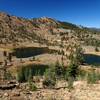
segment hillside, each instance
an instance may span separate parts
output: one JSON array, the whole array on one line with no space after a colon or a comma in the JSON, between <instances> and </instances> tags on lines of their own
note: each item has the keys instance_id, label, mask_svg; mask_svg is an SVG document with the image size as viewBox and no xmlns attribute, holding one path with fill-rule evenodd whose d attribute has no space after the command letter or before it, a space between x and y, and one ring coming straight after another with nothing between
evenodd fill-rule
<instances>
[{"instance_id":1,"label":"hillside","mask_svg":"<svg viewBox=\"0 0 100 100\"><path fill-rule=\"evenodd\" d=\"M55 36L55 33L60 33L68 31L60 28L63 28L65 25L64 24L53 19L44 17L42 18L38 18L30 19L20 18L15 16L11 16L5 13L0 13L0 36L1 42L0 40L1 45L3 43L8 43L17 42L17 43L28 41L34 41L38 40L38 42L42 42L40 41L45 40L43 41L48 40L48 36L50 40L50 38L52 38L53 33ZM68 26L70 27L72 26L69 26L70 24Z\"/></svg>"},{"instance_id":2,"label":"hillside","mask_svg":"<svg viewBox=\"0 0 100 100\"><path fill-rule=\"evenodd\" d=\"M93 31L88 28L82 27L80 27L71 23L58 21L54 19L45 17L40 18L36 18L30 19L22 18L14 16L12 16L8 14L1 12L0 15L0 44L3 45L10 45L10 44L15 46L16 45L21 45L19 44L27 42L31 43L35 43L33 42L44 44L49 44L53 45L61 40L61 38L66 37L68 38L65 38L71 40L69 39L74 38L72 37L77 38L77 40L87 45L93 45L97 44L94 42L97 42L99 46L100 40L99 42L98 36L100 36L99 32L93 30Z\"/></svg>"},{"instance_id":3,"label":"hillside","mask_svg":"<svg viewBox=\"0 0 100 100\"><path fill-rule=\"evenodd\" d=\"M13 16L2 12L0 12L0 100L56 100L99 100L100 98L100 42L100 32L94 29L76 25L72 23L59 21L55 19L46 17L36 18L29 19L20 17Z\"/></svg>"}]
</instances>

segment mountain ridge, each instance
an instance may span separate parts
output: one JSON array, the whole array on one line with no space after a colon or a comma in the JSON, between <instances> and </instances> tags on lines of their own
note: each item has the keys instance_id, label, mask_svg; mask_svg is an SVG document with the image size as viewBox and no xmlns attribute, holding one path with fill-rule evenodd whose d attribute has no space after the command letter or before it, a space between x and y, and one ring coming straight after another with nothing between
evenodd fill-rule
<instances>
[{"instance_id":1,"label":"mountain ridge","mask_svg":"<svg viewBox=\"0 0 100 100\"><path fill-rule=\"evenodd\" d=\"M76 39L80 42L88 40L91 40L91 35L95 33L100 33L98 32L90 29L86 27L80 27L72 23L59 21L55 19L47 17L35 18L30 19L19 17L14 16L7 14L3 12L1 13L0 14L0 44L11 44L15 45L15 44L19 45L19 44L27 42L31 43L36 42L44 44L49 43L54 45L57 41L61 41L61 38L67 37L70 40L72 40L72 36L74 39L78 38Z\"/></svg>"}]
</instances>

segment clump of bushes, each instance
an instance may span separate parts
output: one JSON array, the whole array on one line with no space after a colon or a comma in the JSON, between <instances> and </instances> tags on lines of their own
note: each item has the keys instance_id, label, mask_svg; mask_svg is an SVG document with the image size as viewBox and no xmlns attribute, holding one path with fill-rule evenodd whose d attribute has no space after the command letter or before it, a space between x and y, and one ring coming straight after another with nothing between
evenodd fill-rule
<instances>
[{"instance_id":1,"label":"clump of bushes","mask_svg":"<svg viewBox=\"0 0 100 100\"><path fill-rule=\"evenodd\" d=\"M91 69L90 71L82 70L82 68L79 72L77 79L81 80L79 79L84 80L86 80L88 82L86 83L93 84L97 83L100 79L100 72L95 71L95 69Z\"/></svg>"},{"instance_id":2,"label":"clump of bushes","mask_svg":"<svg viewBox=\"0 0 100 100\"><path fill-rule=\"evenodd\" d=\"M32 77L38 75L36 74L43 76L45 71L48 67L49 66L43 65L28 65L24 66L20 66L20 68L17 73L17 80L20 82L25 82L32 78Z\"/></svg>"},{"instance_id":3,"label":"clump of bushes","mask_svg":"<svg viewBox=\"0 0 100 100\"><path fill-rule=\"evenodd\" d=\"M99 50L97 46L95 48L96 53L97 52L99 52Z\"/></svg>"},{"instance_id":4,"label":"clump of bushes","mask_svg":"<svg viewBox=\"0 0 100 100\"><path fill-rule=\"evenodd\" d=\"M47 87L51 86L49 87L54 87L56 83L56 80L60 78L67 80L68 84L68 87L71 88L73 87L73 83L75 79L76 80L79 74L80 69L79 68L80 64L83 62L83 58L82 54L83 52L81 48L79 47L81 46L76 47L78 46L75 46L76 51L71 52L71 54L69 58L70 58L70 63L68 67L64 67L63 65L60 65L58 61L57 61L55 66L50 68L50 69L46 71L45 76L45 80L43 81L43 85L47 86Z\"/></svg>"},{"instance_id":5,"label":"clump of bushes","mask_svg":"<svg viewBox=\"0 0 100 100\"><path fill-rule=\"evenodd\" d=\"M67 73L68 77L73 77L75 79L77 76L79 72L79 67L78 69L79 66L77 64L73 63L71 63L67 69L67 71L68 75Z\"/></svg>"},{"instance_id":6,"label":"clump of bushes","mask_svg":"<svg viewBox=\"0 0 100 100\"><path fill-rule=\"evenodd\" d=\"M54 88L56 84L56 76L55 72L54 67L50 67L52 68L47 69L44 75L45 77L44 81L43 82L43 86L46 88Z\"/></svg>"},{"instance_id":7,"label":"clump of bushes","mask_svg":"<svg viewBox=\"0 0 100 100\"><path fill-rule=\"evenodd\" d=\"M79 66L77 64L73 63L71 63L66 70L66 72L64 76L64 78L68 83L68 88L71 89L73 88L73 82L77 79L79 72Z\"/></svg>"},{"instance_id":8,"label":"clump of bushes","mask_svg":"<svg viewBox=\"0 0 100 100\"><path fill-rule=\"evenodd\" d=\"M55 65L55 70L54 68L57 79L58 78L63 78L66 72L66 68L64 66L60 65L59 61L57 61Z\"/></svg>"},{"instance_id":9,"label":"clump of bushes","mask_svg":"<svg viewBox=\"0 0 100 100\"><path fill-rule=\"evenodd\" d=\"M12 72L6 71L4 75L4 79L7 80L12 80L13 78L12 74L10 73Z\"/></svg>"},{"instance_id":10,"label":"clump of bushes","mask_svg":"<svg viewBox=\"0 0 100 100\"><path fill-rule=\"evenodd\" d=\"M22 67L18 72L18 81L21 82L27 81L33 77L34 75L38 75L42 76L40 75L44 76L43 84L44 88L54 88L58 79L61 79L59 78L66 80L68 83L68 88L71 88L69 89L73 88L73 82L79 78L80 77L82 79L86 78L88 83L96 83L99 79L100 81L100 73L95 73L97 72L93 71L89 73L85 71L80 69L80 65L83 61L82 50L80 47L76 47L76 51L71 52L70 57L69 55L70 60L70 64L66 67L62 66L58 61L56 62L55 66L48 66L50 67L37 65L32 66L34 65L30 66L32 65ZM29 85L30 87L33 91L37 89L36 88L35 84L32 83L32 81Z\"/></svg>"},{"instance_id":11,"label":"clump of bushes","mask_svg":"<svg viewBox=\"0 0 100 100\"><path fill-rule=\"evenodd\" d=\"M43 87L46 88L54 88L56 83L56 81L52 79L46 78L43 82Z\"/></svg>"},{"instance_id":12,"label":"clump of bushes","mask_svg":"<svg viewBox=\"0 0 100 100\"><path fill-rule=\"evenodd\" d=\"M98 80L100 80L100 73L98 73L94 71L93 71L87 74L87 82L91 84L93 84L97 83Z\"/></svg>"},{"instance_id":13,"label":"clump of bushes","mask_svg":"<svg viewBox=\"0 0 100 100\"><path fill-rule=\"evenodd\" d=\"M29 89L32 91L36 91L37 89L37 85L36 87L35 83L33 83L30 79L29 81Z\"/></svg>"}]
</instances>

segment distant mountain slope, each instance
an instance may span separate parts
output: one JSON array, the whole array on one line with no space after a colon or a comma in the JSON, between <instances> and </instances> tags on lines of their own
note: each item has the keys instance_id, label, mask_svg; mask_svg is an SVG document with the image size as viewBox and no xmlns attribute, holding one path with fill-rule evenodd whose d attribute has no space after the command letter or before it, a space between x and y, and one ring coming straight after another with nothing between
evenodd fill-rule
<instances>
[{"instance_id":1,"label":"distant mountain slope","mask_svg":"<svg viewBox=\"0 0 100 100\"><path fill-rule=\"evenodd\" d=\"M100 28L89 28L90 30L100 32Z\"/></svg>"},{"instance_id":2,"label":"distant mountain slope","mask_svg":"<svg viewBox=\"0 0 100 100\"><path fill-rule=\"evenodd\" d=\"M61 26L62 27L66 29L78 29L80 28L76 25L71 23L65 22L60 22Z\"/></svg>"},{"instance_id":3,"label":"distant mountain slope","mask_svg":"<svg viewBox=\"0 0 100 100\"><path fill-rule=\"evenodd\" d=\"M13 16L10 15L2 12L0 14L0 44L16 44L20 43L19 44L23 42L27 42L27 41L31 43L32 42L44 43L48 43L53 44L60 40L61 40L62 36L65 37L69 38L69 41L72 37L77 38L78 38L79 41L82 41L86 39L88 34L88 36L91 35L92 31L90 29L82 27L81 29L80 27L76 25L71 23L58 21L54 19L46 17L37 18L29 19Z\"/></svg>"},{"instance_id":4,"label":"distant mountain slope","mask_svg":"<svg viewBox=\"0 0 100 100\"><path fill-rule=\"evenodd\" d=\"M5 13L0 13L0 43L7 43L18 42L33 41L38 39L38 40L42 39L40 40L47 40L48 36L50 39L52 36L52 34L57 33L63 32L63 30L57 28L70 29L75 26L76 28L76 26L69 23L59 22L61 21L56 21L55 19L44 17L40 18L28 19L18 17L9 15Z\"/></svg>"}]
</instances>

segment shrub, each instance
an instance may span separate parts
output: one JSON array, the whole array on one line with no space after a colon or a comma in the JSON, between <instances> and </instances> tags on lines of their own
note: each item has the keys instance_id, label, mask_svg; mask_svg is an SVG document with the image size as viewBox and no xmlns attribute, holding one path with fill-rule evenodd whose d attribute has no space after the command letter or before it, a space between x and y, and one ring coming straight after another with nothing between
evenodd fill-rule
<instances>
[{"instance_id":1,"label":"shrub","mask_svg":"<svg viewBox=\"0 0 100 100\"><path fill-rule=\"evenodd\" d=\"M71 89L73 88L73 83L74 81L77 77L79 73L78 65L76 64L71 63L68 67L65 74L64 79L67 80L68 84L68 88Z\"/></svg>"},{"instance_id":2,"label":"shrub","mask_svg":"<svg viewBox=\"0 0 100 100\"><path fill-rule=\"evenodd\" d=\"M46 78L43 82L43 86L47 88L54 88L54 87L56 83L56 81L52 79Z\"/></svg>"},{"instance_id":3,"label":"shrub","mask_svg":"<svg viewBox=\"0 0 100 100\"><path fill-rule=\"evenodd\" d=\"M8 71L6 73L5 71L4 78L7 80L12 80L13 78L12 74Z\"/></svg>"},{"instance_id":4,"label":"shrub","mask_svg":"<svg viewBox=\"0 0 100 100\"><path fill-rule=\"evenodd\" d=\"M71 77L76 78L79 72L79 66L77 64L73 63L71 63L67 69L67 73L68 77Z\"/></svg>"},{"instance_id":5,"label":"shrub","mask_svg":"<svg viewBox=\"0 0 100 100\"><path fill-rule=\"evenodd\" d=\"M73 77L68 77L68 89L72 89L73 88L73 84L74 80Z\"/></svg>"},{"instance_id":6,"label":"shrub","mask_svg":"<svg viewBox=\"0 0 100 100\"><path fill-rule=\"evenodd\" d=\"M32 60L35 61L35 56L34 57L33 55Z\"/></svg>"},{"instance_id":7,"label":"shrub","mask_svg":"<svg viewBox=\"0 0 100 100\"><path fill-rule=\"evenodd\" d=\"M50 67L52 68L47 69L44 75L45 77L44 81L43 82L43 86L49 88L54 88L54 87L56 83L56 76L55 72L54 67Z\"/></svg>"},{"instance_id":8,"label":"shrub","mask_svg":"<svg viewBox=\"0 0 100 100\"><path fill-rule=\"evenodd\" d=\"M17 74L17 78L18 82L22 82L25 81L24 70L23 66L18 72Z\"/></svg>"},{"instance_id":9,"label":"shrub","mask_svg":"<svg viewBox=\"0 0 100 100\"><path fill-rule=\"evenodd\" d=\"M12 55L13 54L9 53L8 58L9 62L13 61L12 60Z\"/></svg>"},{"instance_id":10,"label":"shrub","mask_svg":"<svg viewBox=\"0 0 100 100\"><path fill-rule=\"evenodd\" d=\"M97 46L95 48L96 53L97 52L99 52L99 50Z\"/></svg>"},{"instance_id":11,"label":"shrub","mask_svg":"<svg viewBox=\"0 0 100 100\"><path fill-rule=\"evenodd\" d=\"M37 90L37 86L30 80L29 81L29 89L32 91L36 91Z\"/></svg>"},{"instance_id":12,"label":"shrub","mask_svg":"<svg viewBox=\"0 0 100 100\"><path fill-rule=\"evenodd\" d=\"M81 45L78 46L76 45L74 46L75 50L72 50L69 56L69 61L70 59L71 63L74 62L72 63L77 63L79 65L83 63L84 61L83 52L84 52L80 46Z\"/></svg>"},{"instance_id":13,"label":"shrub","mask_svg":"<svg viewBox=\"0 0 100 100\"><path fill-rule=\"evenodd\" d=\"M59 62L57 61L55 65L55 73L57 77L63 77L65 73L66 70L64 66L61 66Z\"/></svg>"},{"instance_id":14,"label":"shrub","mask_svg":"<svg viewBox=\"0 0 100 100\"><path fill-rule=\"evenodd\" d=\"M100 73L95 73L97 72L93 71L89 73L88 72L87 78L87 82L91 84L95 84L99 79L100 81Z\"/></svg>"},{"instance_id":15,"label":"shrub","mask_svg":"<svg viewBox=\"0 0 100 100\"><path fill-rule=\"evenodd\" d=\"M76 62L77 63L80 65L81 64L84 62L83 51L81 47L79 46L80 47L76 47L76 50L75 55L76 55L74 59Z\"/></svg>"},{"instance_id":16,"label":"shrub","mask_svg":"<svg viewBox=\"0 0 100 100\"><path fill-rule=\"evenodd\" d=\"M42 75L40 76L44 75L45 70L49 67L45 65L27 65L25 66L20 66L20 70L19 68L17 75L17 80L20 82L25 82L32 78L34 76L35 76L39 75L37 76Z\"/></svg>"},{"instance_id":17,"label":"shrub","mask_svg":"<svg viewBox=\"0 0 100 100\"><path fill-rule=\"evenodd\" d=\"M81 80L86 79L87 74L88 72L84 70L81 70L80 68L79 73L77 79L77 80Z\"/></svg>"}]
</instances>

